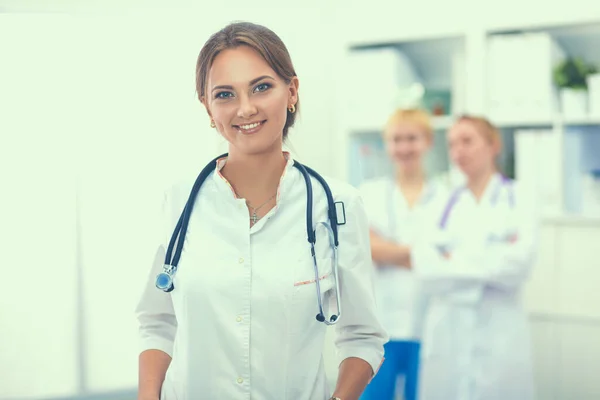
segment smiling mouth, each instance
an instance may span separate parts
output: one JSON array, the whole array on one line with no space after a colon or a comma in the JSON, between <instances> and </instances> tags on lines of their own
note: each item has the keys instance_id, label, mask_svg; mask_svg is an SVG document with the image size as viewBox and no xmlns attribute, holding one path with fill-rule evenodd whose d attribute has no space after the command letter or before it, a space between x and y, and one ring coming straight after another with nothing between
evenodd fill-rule
<instances>
[{"instance_id":1,"label":"smiling mouth","mask_svg":"<svg viewBox=\"0 0 600 400\"><path fill-rule=\"evenodd\" d=\"M266 120L262 121L259 121L247 124L237 125L233 125L234 128L243 133L252 133L258 130L266 121Z\"/></svg>"}]
</instances>

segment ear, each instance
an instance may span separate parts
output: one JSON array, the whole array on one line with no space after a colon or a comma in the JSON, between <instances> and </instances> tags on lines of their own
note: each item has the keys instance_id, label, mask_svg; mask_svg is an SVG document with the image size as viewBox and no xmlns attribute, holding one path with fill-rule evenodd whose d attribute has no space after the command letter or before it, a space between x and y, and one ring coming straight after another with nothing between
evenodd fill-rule
<instances>
[{"instance_id":1,"label":"ear","mask_svg":"<svg viewBox=\"0 0 600 400\"><path fill-rule=\"evenodd\" d=\"M295 75L291 80L288 86L289 93L288 100L288 106L290 105L294 105L297 103L298 99L299 79Z\"/></svg>"},{"instance_id":2,"label":"ear","mask_svg":"<svg viewBox=\"0 0 600 400\"><path fill-rule=\"evenodd\" d=\"M426 145L427 149L431 149L433 147L434 141L434 133L432 132L428 132L430 133L425 133L425 137Z\"/></svg>"},{"instance_id":3,"label":"ear","mask_svg":"<svg viewBox=\"0 0 600 400\"><path fill-rule=\"evenodd\" d=\"M493 155L496 157L500 155L502 148L500 140L494 140L493 139L492 146Z\"/></svg>"},{"instance_id":4,"label":"ear","mask_svg":"<svg viewBox=\"0 0 600 400\"><path fill-rule=\"evenodd\" d=\"M209 106L208 107L208 102L207 102L205 97L201 97L200 100L200 101L203 105L205 108L210 119L212 120L212 117Z\"/></svg>"}]
</instances>

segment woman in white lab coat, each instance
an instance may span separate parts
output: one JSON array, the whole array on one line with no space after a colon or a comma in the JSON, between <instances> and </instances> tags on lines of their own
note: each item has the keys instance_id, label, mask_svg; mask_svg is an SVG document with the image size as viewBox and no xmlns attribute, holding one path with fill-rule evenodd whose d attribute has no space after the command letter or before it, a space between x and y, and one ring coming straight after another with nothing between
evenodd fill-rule
<instances>
[{"instance_id":1,"label":"woman in white lab coat","mask_svg":"<svg viewBox=\"0 0 600 400\"><path fill-rule=\"evenodd\" d=\"M390 341L385 346L385 361L375 379L370 383L361 399L393 400L397 391L396 382L403 377L405 400L415 400L417 394L422 315L424 311L424 299L414 273L407 267L409 263L410 247L423 238L423 233L433 206L445 197L447 190L440 179L427 179L424 158L433 141L433 131L429 115L421 109L400 109L391 115L384 129L383 136L387 153L394 166L394 175L368 180L360 187L370 222L371 249L376 271L376 296L382 322L390 337Z\"/></svg>"},{"instance_id":2,"label":"woman in white lab coat","mask_svg":"<svg viewBox=\"0 0 600 400\"><path fill-rule=\"evenodd\" d=\"M424 328L420 400L504 400L508 399L529 400L533 398L532 364L527 314L521 302L521 293L530 273L536 252L537 221L533 196L514 181L503 177L496 168L495 161L501 149L501 138L498 131L484 118L465 116L457 121L448 134L451 159L466 176L466 184L456 188L439 211L436 231L432 231L430 244L413 248L411 254L412 269L422 278L430 302Z\"/></svg>"},{"instance_id":3,"label":"woman in white lab coat","mask_svg":"<svg viewBox=\"0 0 600 400\"><path fill-rule=\"evenodd\" d=\"M328 221L327 200L321 185L313 177L313 223L310 230L316 229L316 244L313 257L307 238L307 184L289 154L282 151L282 143L294 121L298 107L298 79L285 46L273 32L264 27L248 23L235 23L214 34L201 50L197 65L197 93L211 120L211 126L229 142L229 154L215 162L216 168L207 178L194 202L181 257L173 282L175 290L167 292L155 288L155 279L163 270L166 248L190 193L191 183L174 186L166 195L164 232L148 282L137 309L141 338L138 400L250 399L257 400L285 399L304 400L330 399L356 400L381 364L386 336L375 315L367 219L358 191L341 182L326 179L345 219L339 227L338 270L342 312L336 325L336 344L340 363L336 389L331 391L327 386L323 360L325 324L317 321L317 281L321 290L326 317L337 312L334 254L327 229L320 223ZM316 278L312 260L317 260L319 270Z\"/></svg>"}]
</instances>

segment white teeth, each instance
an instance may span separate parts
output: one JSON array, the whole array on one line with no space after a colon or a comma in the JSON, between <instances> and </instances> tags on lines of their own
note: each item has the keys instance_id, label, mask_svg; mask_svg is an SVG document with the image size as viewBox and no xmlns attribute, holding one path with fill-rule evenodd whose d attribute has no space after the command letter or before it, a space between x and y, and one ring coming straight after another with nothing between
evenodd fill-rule
<instances>
[{"instance_id":1,"label":"white teeth","mask_svg":"<svg viewBox=\"0 0 600 400\"><path fill-rule=\"evenodd\" d=\"M241 128L247 130L255 128L259 126L261 124L259 122L255 123L246 125L240 125Z\"/></svg>"}]
</instances>

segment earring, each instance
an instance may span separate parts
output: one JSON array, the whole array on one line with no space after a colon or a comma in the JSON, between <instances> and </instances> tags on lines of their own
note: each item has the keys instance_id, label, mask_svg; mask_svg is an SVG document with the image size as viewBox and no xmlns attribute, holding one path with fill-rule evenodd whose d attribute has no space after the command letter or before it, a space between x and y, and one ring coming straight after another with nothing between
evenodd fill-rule
<instances>
[{"instance_id":1,"label":"earring","mask_svg":"<svg viewBox=\"0 0 600 400\"><path fill-rule=\"evenodd\" d=\"M295 113L296 109L294 104L292 104L288 109L288 110L291 114Z\"/></svg>"},{"instance_id":2,"label":"earring","mask_svg":"<svg viewBox=\"0 0 600 400\"><path fill-rule=\"evenodd\" d=\"M216 124L215 124L214 120L211 120L210 127L212 128L216 128Z\"/></svg>"}]
</instances>

